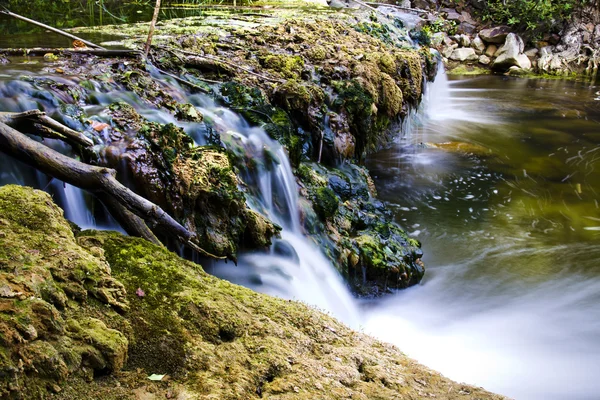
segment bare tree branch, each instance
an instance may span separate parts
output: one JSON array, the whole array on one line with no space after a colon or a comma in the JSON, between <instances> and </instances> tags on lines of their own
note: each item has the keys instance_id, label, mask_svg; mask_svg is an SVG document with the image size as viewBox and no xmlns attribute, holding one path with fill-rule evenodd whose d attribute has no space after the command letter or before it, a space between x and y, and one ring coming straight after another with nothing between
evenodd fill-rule
<instances>
[{"instance_id":1,"label":"bare tree branch","mask_svg":"<svg viewBox=\"0 0 600 400\"><path fill-rule=\"evenodd\" d=\"M13 13L5 9L4 11L0 10L0 14L3 14L8 16L14 18L36 25L48 30L74 40L78 40L85 44L86 46L98 49L104 49L104 48L93 43L82 39L81 38L61 30L39 22L22 16L18 14Z\"/></svg>"},{"instance_id":2,"label":"bare tree branch","mask_svg":"<svg viewBox=\"0 0 600 400\"><path fill-rule=\"evenodd\" d=\"M155 27L156 21L157 21L160 9L161 0L156 0L155 8L154 11L152 19L150 25L147 39L144 50L144 54L147 59L149 52Z\"/></svg>"}]
</instances>

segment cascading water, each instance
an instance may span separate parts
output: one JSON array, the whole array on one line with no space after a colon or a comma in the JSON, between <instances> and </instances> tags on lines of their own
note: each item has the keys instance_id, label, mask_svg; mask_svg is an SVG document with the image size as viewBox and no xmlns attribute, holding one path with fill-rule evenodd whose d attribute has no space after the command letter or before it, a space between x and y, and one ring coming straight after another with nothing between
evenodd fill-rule
<instances>
[{"instance_id":1,"label":"cascading water","mask_svg":"<svg viewBox=\"0 0 600 400\"><path fill-rule=\"evenodd\" d=\"M189 95L177 84L169 82L154 70L155 78L160 79L171 95L179 101L193 103L211 124L219 127L221 141L233 151L241 151L240 155L258 167L253 170L241 171L249 206L282 227L281 238L275 240L270 253L242 254L239 258L239 265L202 263L214 274L267 293L308 303L331 313L351 326L358 327L358 315L354 301L339 275L317 246L302 234L299 217L297 187L287 155L281 146L269 137L263 129L249 126L240 116L228 109L218 106L209 97L201 95ZM88 205L101 208L86 192L56 180L52 180L28 167L4 156L0 161L0 184L17 183L47 190L64 210L67 218L84 228L100 227ZM86 114L98 122L110 122L102 112L106 106L116 101L125 101L150 121L175 124L184 128L197 144L206 144L207 123L179 122L169 113L150 107L132 92L120 90L97 82L88 82L86 86L94 88L86 94L87 98ZM37 86L34 79L29 82L13 79L21 73L13 70L6 80L0 79L0 110L16 112L38 107L51 115L55 114L73 128L78 129L77 122L70 119L58 109L62 101L69 102L73 99L59 99L57 93L47 92ZM77 87L77 81L59 76L60 83ZM61 143L45 142L61 152L69 152ZM108 229L120 229L114 225L104 225Z\"/></svg>"},{"instance_id":2,"label":"cascading water","mask_svg":"<svg viewBox=\"0 0 600 400\"><path fill-rule=\"evenodd\" d=\"M206 96L191 96L190 101L198 107L209 120L225 129L226 133L221 133L221 139L229 149L234 147L243 148L245 155L251 155L256 168L252 171L242 171L242 178L249 187L253 186L258 188L258 193L248 199L250 206L282 227L281 239L276 239L269 253L243 254L238 261L238 266L222 263L214 263L208 270L216 275L262 292L281 297L303 301L329 312L349 325L355 327L359 325L358 315L354 301L338 273L313 242L302 234L299 218L297 186L287 155L279 143L269 137L263 129L249 126L243 119L229 110L215 106Z\"/></svg>"},{"instance_id":3,"label":"cascading water","mask_svg":"<svg viewBox=\"0 0 600 400\"><path fill-rule=\"evenodd\" d=\"M600 177L594 168L600 146L598 135L600 111L592 86L573 82L528 80L493 76L446 81L438 77L429 91L424 117L412 133L395 148L375 155L366 163L374 176L381 197L395 206L397 219L423 242L427 272L421 285L387 297L364 311L366 332L398 345L404 352L453 379L477 385L519 399L593 399L598 398L600 365L600 247L597 242L599 213L596 190Z\"/></svg>"}]
</instances>

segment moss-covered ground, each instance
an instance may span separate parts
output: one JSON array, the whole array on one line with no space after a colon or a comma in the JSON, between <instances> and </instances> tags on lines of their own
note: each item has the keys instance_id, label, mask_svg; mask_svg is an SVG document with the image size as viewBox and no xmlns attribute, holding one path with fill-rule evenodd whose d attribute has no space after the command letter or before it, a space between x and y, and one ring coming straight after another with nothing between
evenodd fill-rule
<instances>
[{"instance_id":1,"label":"moss-covered ground","mask_svg":"<svg viewBox=\"0 0 600 400\"><path fill-rule=\"evenodd\" d=\"M349 329L331 317L300 303L272 298L209 276L200 267L142 239L127 237L111 232L84 231L74 235L59 209L45 193L18 186L3 186L0 192L0 397L10 399L343 399L418 399L428 397L448 399L502 399L481 389L455 383L407 358L396 348Z\"/></svg>"}]
</instances>

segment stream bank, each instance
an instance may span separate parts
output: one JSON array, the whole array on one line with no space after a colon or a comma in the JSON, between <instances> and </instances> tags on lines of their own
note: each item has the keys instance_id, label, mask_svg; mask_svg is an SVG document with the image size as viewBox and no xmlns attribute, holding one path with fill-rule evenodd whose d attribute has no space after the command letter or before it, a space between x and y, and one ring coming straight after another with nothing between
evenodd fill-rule
<instances>
[{"instance_id":1,"label":"stream bank","mask_svg":"<svg viewBox=\"0 0 600 400\"><path fill-rule=\"evenodd\" d=\"M129 237L113 232L85 231L76 233L47 193L8 184L0 188L0 281L2 317L0 323L1 397L9 399L87 399L91 398L114 399L241 399L270 398L274 399L325 398L390 399L431 396L453 399L499 399L503 398L470 386L457 384L407 358L397 348L351 330L331 317L302 304L266 296L216 278L203 272L202 268L142 239Z\"/></svg>"}]
</instances>

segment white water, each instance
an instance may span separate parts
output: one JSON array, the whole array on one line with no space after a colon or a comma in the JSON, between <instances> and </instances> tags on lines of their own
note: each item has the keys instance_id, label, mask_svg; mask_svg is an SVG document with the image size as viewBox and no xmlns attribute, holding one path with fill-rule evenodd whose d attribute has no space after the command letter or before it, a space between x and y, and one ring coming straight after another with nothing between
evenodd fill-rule
<instances>
[{"instance_id":1,"label":"white water","mask_svg":"<svg viewBox=\"0 0 600 400\"><path fill-rule=\"evenodd\" d=\"M249 187L254 181L259 190L258 195L247 196L250 206L282 227L281 238L275 240L270 252L260 252L240 255L237 266L224 263L215 263L208 269L211 273L259 291L280 297L302 301L330 313L356 329L359 325L358 313L355 302L338 273L322 253L316 244L301 233L298 205L298 188L287 155L279 143L271 139L263 129L250 126L236 114L224 108L218 107L208 98L203 96L192 96L191 101L199 108L203 115L222 128L221 139L229 148L242 147L245 154L255 162L256 168L252 171L242 171L241 175Z\"/></svg>"},{"instance_id":2,"label":"white water","mask_svg":"<svg viewBox=\"0 0 600 400\"><path fill-rule=\"evenodd\" d=\"M599 399L600 390L600 279L597 274L600 257L600 246L597 242L574 238L538 234L535 225L541 221L529 208L514 205L538 194L519 190L519 179L507 176L500 178L485 168L486 159L473 162L444 152L414 147L419 142L440 142L449 140L493 143L503 136L516 135L523 128L509 119L517 117L514 113L503 113L507 109L520 107L518 96L531 95L538 85L522 91L523 80L506 89L505 97L495 96L493 90L475 89L464 80L449 83L439 77L430 89L424 115L404 143L408 148L387 154L395 171L377 182L394 194L404 193L396 201L405 211L405 222L417 221L419 225L412 234L423 239L427 270L424 281L418 286L399 292L365 308L363 312L365 332L395 344L409 356L455 380L472 384L518 399ZM554 200L548 193L538 207L550 206ZM523 142L507 140L502 146L518 148ZM540 193L548 182L537 176ZM507 160L519 156L518 149L503 158ZM520 178L533 179L524 171ZM380 170L390 170L387 163ZM526 139L536 133L523 134Z\"/></svg>"}]
</instances>

